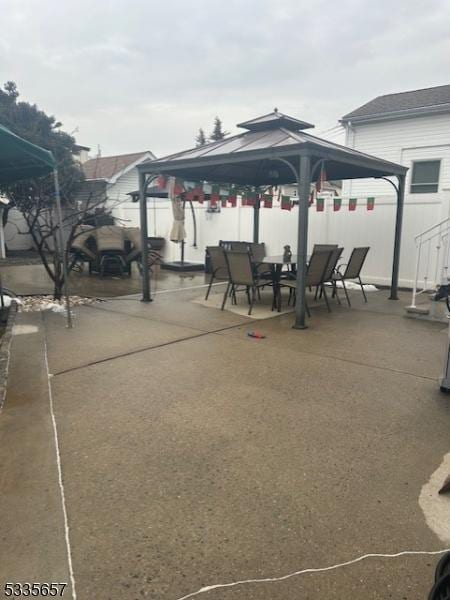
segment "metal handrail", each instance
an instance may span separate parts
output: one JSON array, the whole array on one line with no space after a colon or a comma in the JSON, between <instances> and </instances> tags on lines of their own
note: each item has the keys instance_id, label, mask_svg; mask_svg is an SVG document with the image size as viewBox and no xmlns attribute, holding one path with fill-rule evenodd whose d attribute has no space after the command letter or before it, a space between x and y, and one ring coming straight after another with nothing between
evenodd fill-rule
<instances>
[{"instance_id":1,"label":"metal handrail","mask_svg":"<svg viewBox=\"0 0 450 600\"><path fill-rule=\"evenodd\" d=\"M420 233L415 236L414 239L416 240L427 233L447 223L450 223L450 216L442 221L436 224Z\"/></svg>"},{"instance_id":2,"label":"metal handrail","mask_svg":"<svg viewBox=\"0 0 450 600\"><path fill-rule=\"evenodd\" d=\"M444 278L448 281L449 255L450 216L440 222L428 228L415 236L414 239L416 247L416 265L411 307L415 308L416 297L428 290L431 255L432 255L432 241L436 239L436 253L434 265L434 283L436 286L438 279L438 273L440 268L440 274L441 284ZM418 291L421 261L422 257L426 259L425 265L425 272L423 276L423 288ZM444 252L441 253L441 246L444 246Z\"/></svg>"}]
</instances>

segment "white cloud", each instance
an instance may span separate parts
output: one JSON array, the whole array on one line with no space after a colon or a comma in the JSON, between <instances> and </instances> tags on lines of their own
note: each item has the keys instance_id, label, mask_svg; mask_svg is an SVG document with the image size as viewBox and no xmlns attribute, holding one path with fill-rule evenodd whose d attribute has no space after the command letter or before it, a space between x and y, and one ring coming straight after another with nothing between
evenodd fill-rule
<instances>
[{"instance_id":1,"label":"white cloud","mask_svg":"<svg viewBox=\"0 0 450 600\"><path fill-rule=\"evenodd\" d=\"M79 126L78 142L95 147L100 144L104 154L149 149L160 155L190 146L200 125L209 131L215 114L220 115L227 129L233 131L236 123L278 107L282 111L315 123L318 131L332 127L342 115L379 94L450 83L450 42L447 34L450 6L446 0L430 0L426 6L416 0L365 2L353 0L307 2L300 0L167 0L163 3L150 0L95 2L85 0L69 3L52 0L0 0L2 23L0 81L15 80L23 97L58 117L69 131Z\"/></svg>"}]
</instances>

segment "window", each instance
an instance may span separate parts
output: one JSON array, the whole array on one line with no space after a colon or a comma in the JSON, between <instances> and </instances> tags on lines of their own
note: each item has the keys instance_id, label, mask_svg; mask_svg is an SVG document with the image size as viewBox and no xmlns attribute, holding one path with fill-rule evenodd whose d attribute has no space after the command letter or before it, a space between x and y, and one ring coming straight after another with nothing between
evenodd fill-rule
<instances>
[{"instance_id":1,"label":"window","mask_svg":"<svg viewBox=\"0 0 450 600\"><path fill-rule=\"evenodd\" d=\"M411 180L411 193L435 193L438 191L438 187L440 167L440 160L435 160L433 161L422 161L414 162L413 164Z\"/></svg>"}]
</instances>

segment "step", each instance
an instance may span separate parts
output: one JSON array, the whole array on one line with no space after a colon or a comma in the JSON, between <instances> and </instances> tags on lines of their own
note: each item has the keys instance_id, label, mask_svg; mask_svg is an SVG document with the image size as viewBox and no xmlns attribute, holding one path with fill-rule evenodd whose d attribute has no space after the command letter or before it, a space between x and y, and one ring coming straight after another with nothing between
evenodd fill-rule
<instances>
[{"instance_id":1,"label":"step","mask_svg":"<svg viewBox=\"0 0 450 600\"><path fill-rule=\"evenodd\" d=\"M448 310L445 302L428 301L415 306L409 306L405 307L406 317L440 322L444 323L448 323Z\"/></svg>"}]
</instances>

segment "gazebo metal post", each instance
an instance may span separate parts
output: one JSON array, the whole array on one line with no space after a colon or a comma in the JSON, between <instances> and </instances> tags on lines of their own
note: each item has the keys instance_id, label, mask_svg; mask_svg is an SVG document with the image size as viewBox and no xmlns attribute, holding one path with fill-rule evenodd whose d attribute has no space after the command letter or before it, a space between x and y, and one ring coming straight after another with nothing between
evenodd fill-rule
<instances>
[{"instance_id":1,"label":"gazebo metal post","mask_svg":"<svg viewBox=\"0 0 450 600\"><path fill-rule=\"evenodd\" d=\"M142 282L142 302L151 302L150 277L148 262L148 230L147 207L147 196L146 191L149 184L155 177L150 175L147 179L145 173L139 170L139 193L140 215L141 245Z\"/></svg>"},{"instance_id":2,"label":"gazebo metal post","mask_svg":"<svg viewBox=\"0 0 450 600\"><path fill-rule=\"evenodd\" d=\"M257 193L254 207L253 220L253 242L255 243L259 243L259 234L260 212L260 195L261 194Z\"/></svg>"},{"instance_id":3,"label":"gazebo metal post","mask_svg":"<svg viewBox=\"0 0 450 600\"><path fill-rule=\"evenodd\" d=\"M306 283L307 261L308 227L308 219L309 199L311 180L311 159L309 155L300 155L299 174L297 181L297 193L299 202L298 221L297 250L297 276L296 299L295 322L293 328L298 329L303 329L307 328L306 321Z\"/></svg>"},{"instance_id":4,"label":"gazebo metal post","mask_svg":"<svg viewBox=\"0 0 450 600\"><path fill-rule=\"evenodd\" d=\"M64 281L64 294L66 299L67 327L72 329L72 321L70 305L70 300L68 284L68 279L67 256L64 240L62 211L59 181L57 169L53 169L56 204L58 220L58 242L59 244L60 258L62 265Z\"/></svg>"},{"instance_id":5,"label":"gazebo metal post","mask_svg":"<svg viewBox=\"0 0 450 600\"><path fill-rule=\"evenodd\" d=\"M405 187L405 175L397 175L398 183L398 188L391 182L397 191L397 206L395 230L394 245L393 260L391 286L391 291L389 299L398 300L398 291L399 269L400 253L401 239L403 214Z\"/></svg>"}]
</instances>

